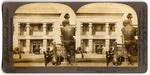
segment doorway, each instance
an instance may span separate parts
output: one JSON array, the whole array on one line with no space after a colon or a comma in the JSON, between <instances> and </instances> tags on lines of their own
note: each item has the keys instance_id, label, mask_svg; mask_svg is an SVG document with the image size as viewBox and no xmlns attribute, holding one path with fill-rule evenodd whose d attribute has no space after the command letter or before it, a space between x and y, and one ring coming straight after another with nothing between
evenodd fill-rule
<instances>
[{"instance_id":1,"label":"doorway","mask_svg":"<svg viewBox=\"0 0 150 75\"><path fill-rule=\"evenodd\" d=\"M103 54L104 51L105 41L104 39L94 39L94 45L93 43L94 47L93 45L94 49L94 53L101 54Z\"/></svg>"},{"instance_id":2,"label":"doorway","mask_svg":"<svg viewBox=\"0 0 150 75\"><path fill-rule=\"evenodd\" d=\"M32 47L33 53L38 54L40 54L41 46L41 41L33 41L32 43Z\"/></svg>"},{"instance_id":3,"label":"doorway","mask_svg":"<svg viewBox=\"0 0 150 75\"><path fill-rule=\"evenodd\" d=\"M99 44L95 44L95 52L98 54L102 54L103 50L103 45Z\"/></svg>"}]
</instances>

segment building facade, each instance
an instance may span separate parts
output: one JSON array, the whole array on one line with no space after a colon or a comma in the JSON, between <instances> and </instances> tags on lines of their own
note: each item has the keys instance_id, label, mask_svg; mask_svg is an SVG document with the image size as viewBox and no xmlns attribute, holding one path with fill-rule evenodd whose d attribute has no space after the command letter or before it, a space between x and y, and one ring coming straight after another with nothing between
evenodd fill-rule
<instances>
[{"instance_id":1,"label":"building facade","mask_svg":"<svg viewBox=\"0 0 150 75\"><path fill-rule=\"evenodd\" d=\"M74 13L71 8L63 4L57 3L32 3L30 4L26 4L22 6L20 6L16 11L13 20L14 27L13 38L13 48L14 50L17 46L19 48L21 52L28 53L38 53L36 52L42 53L48 49L46 48L48 48L52 49L53 47L52 42L54 41L58 44L62 43L61 42L60 37L60 28L61 22L62 22L64 18L63 18L65 13L69 13L71 15L70 20L71 24L73 24L75 19L74 18ZM64 9L66 10L63 10ZM39 49L41 50L38 50Z\"/></svg>"},{"instance_id":2,"label":"building facade","mask_svg":"<svg viewBox=\"0 0 150 75\"><path fill-rule=\"evenodd\" d=\"M121 30L123 27L123 23L121 22L126 19L127 13L132 12L134 10L132 9L120 4L119 5L110 3L90 3L92 4L88 4L81 7L78 10L76 16L77 14L76 20L77 18L77 35L76 35L78 39L76 39L76 46L80 46L86 51L90 53L104 53L110 49L110 47L112 47L115 42L118 44L123 44L123 39ZM133 26L137 27L137 21L134 20ZM137 20L136 14L134 11L134 19L136 18ZM102 49L102 51L98 51L99 49L100 46ZM126 10L129 10L129 12L125 11ZM111 8L110 6L111 4ZM124 10L122 9L126 9ZM131 9L132 11L130 11Z\"/></svg>"},{"instance_id":3,"label":"building facade","mask_svg":"<svg viewBox=\"0 0 150 75\"><path fill-rule=\"evenodd\" d=\"M105 51L109 50L110 47L113 46L114 42L118 42L116 43L121 44L123 43L122 33L121 30L123 26L122 22L126 17L127 13L132 13L134 18L133 19L133 23L136 27L137 25L137 17L135 12L132 8L128 6L123 4L111 3L93 3L85 5L79 8L75 15L72 10L67 6L60 5L60 7L62 6L67 8L69 9L64 12L59 12L63 10L56 8L59 4L46 4L49 6L45 6L38 8L38 10L34 8L34 6L38 6L39 4L34 3L36 4L25 5L18 9L15 14L13 24L14 22L13 48L18 47L19 47L21 51L25 52L26 53L37 53L36 48L40 48L40 54L48 48L52 49L52 43L54 40L57 44L61 44L60 35L60 31L61 23L63 19L64 13L68 13L69 11L70 16L73 16L70 21L72 26L76 27L76 33L75 37L76 43L76 48L78 47L82 47L82 49L89 53L105 53ZM98 51L99 47L104 49L102 51ZM53 6L51 5L55 5L55 9ZM112 7L108 6L112 4ZM33 7L29 7L30 5L33 6ZM123 10L121 9L124 8Z\"/></svg>"}]
</instances>

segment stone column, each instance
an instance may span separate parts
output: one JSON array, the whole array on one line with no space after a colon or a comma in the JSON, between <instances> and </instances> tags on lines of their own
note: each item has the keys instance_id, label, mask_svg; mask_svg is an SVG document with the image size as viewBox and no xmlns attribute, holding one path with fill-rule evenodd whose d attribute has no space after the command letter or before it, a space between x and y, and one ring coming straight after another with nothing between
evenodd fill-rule
<instances>
[{"instance_id":1,"label":"stone column","mask_svg":"<svg viewBox=\"0 0 150 75\"><path fill-rule=\"evenodd\" d=\"M45 38L43 41L43 51L42 52L47 50L47 40Z\"/></svg>"},{"instance_id":2,"label":"stone column","mask_svg":"<svg viewBox=\"0 0 150 75\"><path fill-rule=\"evenodd\" d=\"M89 23L89 35L92 35L92 23Z\"/></svg>"},{"instance_id":3,"label":"stone column","mask_svg":"<svg viewBox=\"0 0 150 75\"><path fill-rule=\"evenodd\" d=\"M54 22L54 28L53 33L54 31L53 39L54 37L53 41L54 40L56 44L61 44L61 37L60 39L61 34L60 25L60 21L58 20ZM58 35L55 35L56 34Z\"/></svg>"},{"instance_id":4,"label":"stone column","mask_svg":"<svg viewBox=\"0 0 150 75\"><path fill-rule=\"evenodd\" d=\"M43 29L43 34L45 37L46 33L46 23L43 23L43 27L42 25Z\"/></svg>"},{"instance_id":5,"label":"stone column","mask_svg":"<svg viewBox=\"0 0 150 75\"><path fill-rule=\"evenodd\" d=\"M18 41L18 45L19 51L23 51L21 49L21 43L19 38Z\"/></svg>"},{"instance_id":6,"label":"stone column","mask_svg":"<svg viewBox=\"0 0 150 75\"><path fill-rule=\"evenodd\" d=\"M81 28L81 24L78 20L77 23L75 30L76 30L75 37L75 39L76 43L75 41L76 45L75 44L76 48L77 50L77 47L81 47L81 33L82 35L81 31L82 33Z\"/></svg>"},{"instance_id":7,"label":"stone column","mask_svg":"<svg viewBox=\"0 0 150 75\"><path fill-rule=\"evenodd\" d=\"M83 28L83 24L81 24L81 30L80 28L81 32L80 35L83 35L84 34L83 31L84 33Z\"/></svg>"},{"instance_id":8,"label":"stone column","mask_svg":"<svg viewBox=\"0 0 150 75\"><path fill-rule=\"evenodd\" d=\"M106 35L109 35L109 23L106 23L105 27L106 29Z\"/></svg>"},{"instance_id":9,"label":"stone column","mask_svg":"<svg viewBox=\"0 0 150 75\"><path fill-rule=\"evenodd\" d=\"M20 23L18 23L18 34L16 35L20 35Z\"/></svg>"},{"instance_id":10,"label":"stone column","mask_svg":"<svg viewBox=\"0 0 150 75\"><path fill-rule=\"evenodd\" d=\"M114 26L115 32L116 33L117 24L116 22Z\"/></svg>"},{"instance_id":11,"label":"stone column","mask_svg":"<svg viewBox=\"0 0 150 75\"><path fill-rule=\"evenodd\" d=\"M116 36L117 39L116 40L117 44L122 44L122 40L121 36L123 35L121 30L123 26L123 22L122 24L121 20L117 20L119 21L117 22L115 28L116 26L116 30L115 30L117 35Z\"/></svg>"},{"instance_id":12,"label":"stone column","mask_svg":"<svg viewBox=\"0 0 150 75\"><path fill-rule=\"evenodd\" d=\"M26 23L26 28L27 36L29 36L30 30L30 23Z\"/></svg>"},{"instance_id":13,"label":"stone column","mask_svg":"<svg viewBox=\"0 0 150 75\"><path fill-rule=\"evenodd\" d=\"M108 39L106 39L105 42L105 50L108 51L109 49L110 40Z\"/></svg>"},{"instance_id":14,"label":"stone column","mask_svg":"<svg viewBox=\"0 0 150 75\"><path fill-rule=\"evenodd\" d=\"M26 39L26 48L25 52L27 55L30 51L30 39Z\"/></svg>"},{"instance_id":15,"label":"stone column","mask_svg":"<svg viewBox=\"0 0 150 75\"><path fill-rule=\"evenodd\" d=\"M92 48L93 44L93 40L91 39L90 38L88 44L89 42L89 51L91 54L93 49Z\"/></svg>"},{"instance_id":16,"label":"stone column","mask_svg":"<svg viewBox=\"0 0 150 75\"><path fill-rule=\"evenodd\" d=\"M53 37L55 34L54 30L55 28L54 24L52 22L52 33Z\"/></svg>"}]
</instances>

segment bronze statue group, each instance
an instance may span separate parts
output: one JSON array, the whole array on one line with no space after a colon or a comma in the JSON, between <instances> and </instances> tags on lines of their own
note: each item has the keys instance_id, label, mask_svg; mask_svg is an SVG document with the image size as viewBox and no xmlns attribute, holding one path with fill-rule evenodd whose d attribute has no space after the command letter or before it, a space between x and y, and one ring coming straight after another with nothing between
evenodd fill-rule
<instances>
[{"instance_id":1,"label":"bronze statue group","mask_svg":"<svg viewBox=\"0 0 150 75\"><path fill-rule=\"evenodd\" d=\"M117 51L117 48L113 50L111 49L108 51L106 53L107 67L111 61L113 64L114 65L121 65L123 61L124 62L128 62L128 65L134 65L133 55L134 56L138 55L137 54L137 39L136 41L135 36L137 36L137 32L135 27L133 27L132 22L131 18L132 20L132 15L130 12L127 16L128 19L123 21L123 26L125 26L121 29L123 36L122 36L124 41L125 42L121 45L125 47L126 51L126 55L123 55L123 50L122 53L119 54ZM113 45L116 47L117 45L118 44Z\"/></svg>"},{"instance_id":2,"label":"bronze statue group","mask_svg":"<svg viewBox=\"0 0 150 75\"><path fill-rule=\"evenodd\" d=\"M64 17L65 19L62 23L63 27L59 28L61 29L61 37L60 35L62 43L64 48L65 48L65 56L64 56L57 54L57 49L56 44L53 43L54 48L50 53L49 49L47 52L44 52L45 61L45 65L46 67L48 63L51 62L52 62L53 65L60 65L62 61L63 62L65 60L67 61L69 65L73 65L73 64L75 61L75 38L74 40L75 32L75 28L70 25L69 20L70 17L68 13L67 14L66 13Z\"/></svg>"}]
</instances>

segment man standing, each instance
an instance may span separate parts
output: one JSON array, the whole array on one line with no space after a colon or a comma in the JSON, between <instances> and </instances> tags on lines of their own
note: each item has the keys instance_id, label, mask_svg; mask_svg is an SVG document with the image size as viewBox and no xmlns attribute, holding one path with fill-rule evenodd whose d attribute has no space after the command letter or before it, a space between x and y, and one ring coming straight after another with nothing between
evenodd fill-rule
<instances>
[{"instance_id":1,"label":"man standing","mask_svg":"<svg viewBox=\"0 0 150 75\"><path fill-rule=\"evenodd\" d=\"M50 61L50 52L49 51L50 49L49 48L45 51L44 52L45 64L46 67L47 65Z\"/></svg>"},{"instance_id":2,"label":"man standing","mask_svg":"<svg viewBox=\"0 0 150 75\"><path fill-rule=\"evenodd\" d=\"M20 52L18 47L16 48L16 52L19 56L19 59L21 59L21 52Z\"/></svg>"},{"instance_id":3,"label":"man standing","mask_svg":"<svg viewBox=\"0 0 150 75\"><path fill-rule=\"evenodd\" d=\"M64 18L66 19L62 22L63 27L61 29L61 40L64 45L66 52L66 57L69 64L72 64L75 60L75 42L74 38L75 34L75 28L72 26L70 24L68 19L70 18L69 14L67 14L69 13L65 14Z\"/></svg>"},{"instance_id":4,"label":"man standing","mask_svg":"<svg viewBox=\"0 0 150 75\"><path fill-rule=\"evenodd\" d=\"M134 45L135 47L135 41L136 43L135 38L136 34L136 30L133 26L129 25L131 24L131 21L129 20L125 20L123 23L124 27L122 28L122 32L124 37L124 41L125 47L127 51L128 58L129 64L133 65L133 60L132 56L133 58L133 52L132 54L133 50Z\"/></svg>"}]
</instances>

